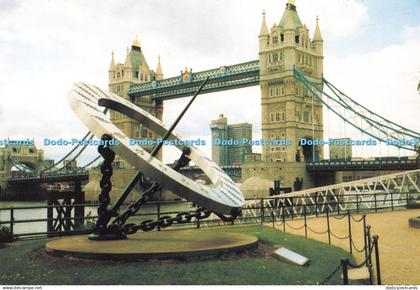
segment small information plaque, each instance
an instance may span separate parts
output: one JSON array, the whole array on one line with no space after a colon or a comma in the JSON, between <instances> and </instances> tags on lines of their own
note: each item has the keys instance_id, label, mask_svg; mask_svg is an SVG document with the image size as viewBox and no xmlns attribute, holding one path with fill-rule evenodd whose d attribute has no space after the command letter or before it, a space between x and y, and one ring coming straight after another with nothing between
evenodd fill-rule
<instances>
[{"instance_id":1,"label":"small information plaque","mask_svg":"<svg viewBox=\"0 0 420 290\"><path fill-rule=\"evenodd\" d=\"M280 257L280 258L297 265L303 266L309 263L309 259L299 254L287 249L283 247L274 251L275 254Z\"/></svg>"}]
</instances>

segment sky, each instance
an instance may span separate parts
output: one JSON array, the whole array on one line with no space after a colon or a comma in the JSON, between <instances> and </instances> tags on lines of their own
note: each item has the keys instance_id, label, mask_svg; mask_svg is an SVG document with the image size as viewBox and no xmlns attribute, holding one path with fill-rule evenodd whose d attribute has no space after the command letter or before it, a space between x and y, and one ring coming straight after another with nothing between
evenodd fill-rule
<instances>
[{"instance_id":1,"label":"sky","mask_svg":"<svg viewBox=\"0 0 420 290\"><path fill-rule=\"evenodd\" d=\"M258 59L258 34L260 30L263 9L266 13L268 27L279 22L285 7L286 0L144 0L96 1L0 0L0 137L13 139L34 138L37 146L44 149L46 157L58 159L71 148L63 147L44 147L42 138L81 138L87 130L67 105L66 95L74 82L83 81L107 88L108 76L107 72L113 50L117 62L124 62L127 49L137 34L150 67L155 69L159 53L165 77L175 76L186 66L197 71ZM320 18L320 26L325 46L324 77L363 105L401 125L420 132L420 97L416 90L420 77L420 0L295 0L301 20L314 33L316 15ZM210 155L210 122L222 113L233 123L248 122L253 125L253 138L261 138L260 93L258 86L225 92L200 95L176 129L186 139L204 138L208 145L202 149ZM169 126L189 99L185 98L164 102L164 122ZM336 125L333 117L325 115L325 135L333 137L358 136ZM88 161L96 155L95 148L90 148L83 160ZM168 151L164 160L170 162L175 153Z\"/></svg>"}]
</instances>

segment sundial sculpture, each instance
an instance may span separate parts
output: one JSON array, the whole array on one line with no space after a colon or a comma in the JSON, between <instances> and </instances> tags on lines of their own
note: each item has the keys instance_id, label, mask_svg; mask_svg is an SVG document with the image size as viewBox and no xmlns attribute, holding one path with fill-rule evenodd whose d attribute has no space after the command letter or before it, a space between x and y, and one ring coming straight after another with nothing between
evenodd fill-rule
<instances>
[{"instance_id":1,"label":"sundial sculpture","mask_svg":"<svg viewBox=\"0 0 420 290\"><path fill-rule=\"evenodd\" d=\"M100 145L97 149L104 159L101 168L102 178L100 182L101 192L99 196L98 220L93 233L88 239L95 240L124 239L127 234L133 234L139 230L148 231L157 227L167 227L175 223L186 223L194 219L203 219L209 217L212 212L224 220L233 220L239 215L244 201L243 195L229 176L213 161L208 158L196 146L176 146L183 152L172 169L154 156L161 150L162 143L156 146L151 153L138 146L129 145L129 137L113 124L106 115L108 109L119 112L135 120L153 131L164 140L182 140L182 136L172 131L208 80L206 79L170 129L167 129L161 121L141 108L115 94L103 90L93 85L82 83L75 83L68 95L68 100L72 109L88 129L98 138L102 140L119 140L119 145L106 146ZM155 221L151 220L144 221L139 224L127 224L127 219L137 213L142 205L152 198L153 194L164 187L179 196L198 205L197 211L192 213L188 212L180 213L174 217L170 216L164 216ZM133 178L116 202L111 207L109 193L112 187L110 180L112 173L112 163L116 153L139 171ZM200 184L178 172L181 167L188 165L191 159L208 177L212 184L208 185ZM142 195L123 212L119 214L119 209L132 189L139 181L146 189Z\"/></svg>"}]
</instances>

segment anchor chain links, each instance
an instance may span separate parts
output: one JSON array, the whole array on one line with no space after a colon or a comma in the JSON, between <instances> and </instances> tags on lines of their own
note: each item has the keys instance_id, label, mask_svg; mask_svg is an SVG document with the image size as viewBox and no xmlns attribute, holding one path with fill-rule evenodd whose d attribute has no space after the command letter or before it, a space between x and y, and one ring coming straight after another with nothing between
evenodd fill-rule
<instances>
[{"instance_id":1,"label":"anchor chain links","mask_svg":"<svg viewBox=\"0 0 420 290\"><path fill-rule=\"evenodd\" d=\"M182 212L173 217L171 216L163 216L155 221L151 220L147 220L143 221L139 224L126 224L123 228L126 234L135 234L138 230L147 231L151 231L157 227L164 228L168 227L174 224L185 224L191 222L194 217L197 221L208 218L212 213L210 210L206 210L202 208L198 208L195 212Z\"/></svg>"},{"instance_id":2,"label":"anchor chain links","mask_svg":"<svg viewBox=\"0 0 420 290\"><path fill-rule=\"evenodd\" d=\"M111 176L113 175L113 170L112 163L115 157L115 153L108 147L104 145L98 145L98 152L100 153L104 160L100 168L102 176L100 183L101 192L98 198L100 204L98 208L98 215L99 217L93 232L97 234L101 234L105 232L107 228L107 224L109 220L108 215L110 200L110 192L112 188ZM113 138L105 133L100 140L108 141Z\"/></svg>"},{"instance_id":3,"label":"anchor chain links","mask_svg":"<svg viewBox=\"0 0 420 290\"><path fill-rule=\"evenodd\" d=\"M140 210L141 206L152 198L155 193L161 189L161 186L156 183L152 183L148 190L146 190L138 200L128 206L128 208L113 221L113 224L116 224L120 226L124 225L126 223L127 219L134 215Z\"/></svg>"},{"instance_id":4,"label":"anchor chain links","mask_svg":"<svg viewBox=\"0 0 420 290\"><path fill-rule=\"evenodd\" d=\"M151 231L157 227L164 228L171 226L174 224L185 224L189 223L194 219L198 221L208 218L213 212L209 210L203 208L199 208L194 212L181 212L174 216L163 216L158 219L154 221L149 219L141 222L140 224L128 224L123 227L123 231L128 235L133 234L140 230L143 231ZM236 219L240 212L236 213L238 214L233 214L230 218L220 214L215 213L222 221L227 222L231 222Z\"/></svg>"},{"instance_id":5,"label":"anchor chain links","mask_svg":"<svg viewBox=\"0 0 420 290\"><path fill-rule=\"evenodd\" d=\"M162 186L154 182L150 182L148 178L142 174L142 176L140 179L141 185L148 188L142 195L141 197L131 204L128 207L124 212L114 219L115 220L111 223L119 226L123 226L130 217L134 215L140 210L141 206L151 199L157 191L161 190ZM191 149L188 147L183 147L182 153L180 157L176 162L173 168L175 171L179 171L183 167L189 164L190 160L191 159L187 156L191 153Z\"/></svg>"},{"instance_id":6,"label":"anchor chain links","mask_svg":"<svg viewBox=\"0 0 420 290\"><path fill-rule=\"evenodd\" d=\"M127 220L138 212L142 206L152 198L156 192L162 189L162 186L155 182L151 182L144 174L140 180L141 185L149 188L134 203L130 204L124 212L116 217L108 228L107 227L110 218L116 214L110 212L109 203L110 205L110 198L109 193L112 187L110 179L112 175L112 163L116 154L110 148L100 145L97 149L104 159L101 169L102 177L100 184L102 190L99 199L100 205L98 209L99 218L95 228L94 233L98 235L105 234L109 231L126 235L133 234L140 230L143 231L151 231L157 227L161 228L165 228L175 224L184 224L189 223L194 219L197 221L208 218L213 212L200 207L194 212L181 212L174 216L163 216L154 221L149 219L141 222L140 224L126 224ZM181 156L176 162L173 169L178 171L189 163L190 148L185 147ZM241 213L239 212L229 217L216 213L215 214L225 222L232 222ZM112 137L108 135L104 135L101 140L110 140Z\"/></svg>"}]
</instances>

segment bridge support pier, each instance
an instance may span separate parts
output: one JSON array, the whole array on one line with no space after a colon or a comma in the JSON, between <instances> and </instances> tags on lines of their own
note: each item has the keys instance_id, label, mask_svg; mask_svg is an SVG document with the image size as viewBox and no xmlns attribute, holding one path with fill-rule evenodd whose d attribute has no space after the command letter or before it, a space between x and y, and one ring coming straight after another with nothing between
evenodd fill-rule
<instances>
[{"instance_id":1,"label":"bridge support pier","mask_svg":"<svg viewBox=\"0 0 420 290\"><path fill-rule=\"evenodd\" d=\"M84 218L85 214L84 205L85 200L84 193L81 189L81 185L80 181L75 181L75 192L49 192L47 202L48 206L47 213L47 231L49 237L54 236L56 232L60 233L65 231L82 230L84 225Z\"/></svg>"}]
</instances>

